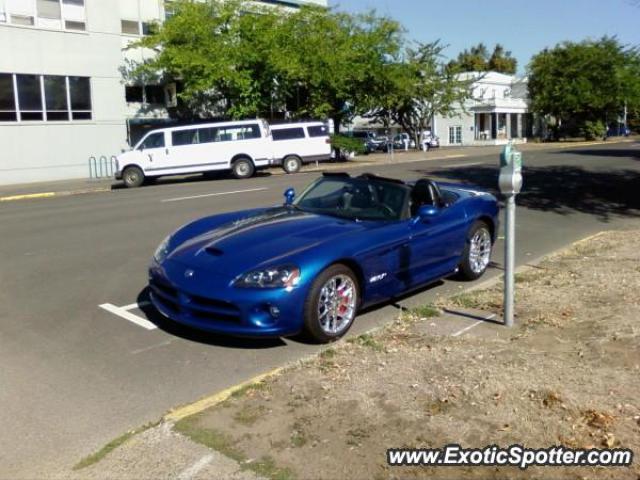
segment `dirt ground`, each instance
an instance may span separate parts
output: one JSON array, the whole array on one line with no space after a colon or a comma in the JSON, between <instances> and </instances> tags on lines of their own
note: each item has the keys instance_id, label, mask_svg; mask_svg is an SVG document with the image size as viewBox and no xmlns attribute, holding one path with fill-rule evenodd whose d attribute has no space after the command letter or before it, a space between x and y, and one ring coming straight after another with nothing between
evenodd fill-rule
<instances>
[{"instance_id":1,"label":"dirt ground","mask_svg":"<svg viewBox=\"0 0 640 480\"><path fill-rule=\"evenodd\" d=\"M271 468L260 473L273 478L325 479L348 478L550 478L577 479L640 478L640 231L607 232L550 257L517 277L517 326L509 331L496 325L495 333L480 335L470 333L460 337L438 337L425 333L431 308L404 315L381 332L333 345L317 357L253 388L245 389L222 404L176 424L175 429L244 463L263 462ZM635 462L630 468L537 467L522 471L514 467L389 467L386 463L386 448L437 448L456 442L464 447L505 446L517 443L536 448L560 445L571 447L625 447L634 450ZM501 304L501 284L491 289L442 300L437 306L441 309L479 308L494 312Z\"/></svg>"}]
</instances>

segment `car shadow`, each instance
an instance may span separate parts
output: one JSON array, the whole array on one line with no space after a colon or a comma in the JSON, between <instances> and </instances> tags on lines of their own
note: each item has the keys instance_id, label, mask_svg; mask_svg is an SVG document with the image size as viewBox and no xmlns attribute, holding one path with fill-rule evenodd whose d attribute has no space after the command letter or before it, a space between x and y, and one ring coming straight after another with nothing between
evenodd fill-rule
<instances>
[{"instance_id":1,"label":"car shadow","mask_svg":"<svg viewBox=\"0 0 640 480\"><path fill-rule=\"evenodd\" d=\"M145 287L138 295L136 300L146 319L153 323L160 329L169 334L189 341L208 345L234 349L268 349L286 346L286 342L280 338L271 338L265 339L237 337L229 336L216 333L210 333L187 327L172 321L164 316L151 304L149 296L149 288Z\"/></svg>"},{"instance_id":2,"label":"car shadow","mask_svg":"<svg viewBox=\"0 0 640 480\"><path fill-rule=\"evenodd\" d=\"M523 190L517 197L517 204L525 208L565 215L576 213L582 213L591 215L606 223L613 217L640 217L640 171L625 169L589 170L578 166L564 165L538 167L526 166L523 169ZM420 174L479 187L499 196L497 189L498 167L482 165L463 168L443 168L436 171L414 170ZM585 153L581 150L574 153ZM600 156L603 151L597 151Z\"/></svg>"},{"instance_id":3,"label":"car shadow","mask_svg":"<svg viewBox=\"0 0 640 480\"><path fill-rule=\"evenodd\" d=\"M202 183L223 180L237 180L227 171L221 171L217 172L213 172L209 175L199 174L161 177L149 180L144 184L143 188L148 188L157 186L183 184L189 184ZM266 178L274 175L268 170L258 170L252 178ZM111 186L111 190L126 190L127 188L122 181L118 182L114 182Z\"/></svg>"}]
</instances>

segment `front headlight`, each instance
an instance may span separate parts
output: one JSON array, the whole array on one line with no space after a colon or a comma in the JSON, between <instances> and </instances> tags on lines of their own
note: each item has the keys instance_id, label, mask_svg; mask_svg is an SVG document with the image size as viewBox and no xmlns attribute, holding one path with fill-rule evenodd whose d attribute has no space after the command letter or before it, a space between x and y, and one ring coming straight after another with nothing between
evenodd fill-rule
<instances>
[{"instance_id":1,"label":"front headlight","mask_svg":"<svg viewBox=\"0 0 640 480\"><path fill-rule=\"evenodd\" d=\"M167 236L160 244L157 248L154 254L154 259L159 263L163 262L166 258L169 253L169 245L171 236Z\"/></svg>"},{"instance_id":2,"label":"front headlight","mask_svg":"<svg viewBox=\"0 0 640 480\"><path fill-rule=\"evenodd\" d=\"M283 288L296 286L300 278L300 269L296 266L285 266L255 270L242 275L235 280L234 286L248 288Z\"/></svg>"}]
</instances>

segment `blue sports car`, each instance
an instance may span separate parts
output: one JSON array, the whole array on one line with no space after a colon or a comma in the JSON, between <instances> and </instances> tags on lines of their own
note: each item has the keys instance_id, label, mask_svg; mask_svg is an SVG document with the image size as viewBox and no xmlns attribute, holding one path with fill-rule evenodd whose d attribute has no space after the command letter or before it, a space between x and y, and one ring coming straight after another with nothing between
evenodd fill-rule
<instances>
[{"instance_id":1,"label":"blue sports car","mask_svg":"<svg viewBox=\"0 0 640 480\"><path fill-rule=\"evenodd\" d=\"M149 272L150 297L156 308L171 320L199 329L232 335L251 336L289 336L303 331L318 342L328 342L345 335L360 309L389 299L456 273L467 279L477 279L487 270L497 230L498 205L495 198L486 192L424 179L408 182L366 174L354 177L344 173L330 173L316 179L296 198L293 189L285 191L285 205L221 214L203 218L181 228L166 238L156 250Z\"/></svg>"}]
</instances>

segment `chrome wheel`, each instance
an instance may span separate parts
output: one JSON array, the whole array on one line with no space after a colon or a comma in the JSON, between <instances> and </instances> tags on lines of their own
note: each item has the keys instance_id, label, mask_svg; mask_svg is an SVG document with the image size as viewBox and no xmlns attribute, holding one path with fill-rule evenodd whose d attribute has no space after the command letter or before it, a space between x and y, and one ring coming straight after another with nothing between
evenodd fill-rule
<instances>
[{"instance_id":1,"label":"chrome wheel","mask_svg":"<svg viewBox=\"0 0 640 480\"><path fill-rule=\"evenodd\" d=\"M491 253L491 237L489 231L485 228L479 228L474 234L470 241L469 252L469 265L472 271L476 274L481 274L487 267L489 265Z\"/></svg>"},{"instance_id":2,"label":"chrome wheel","mask_svg":"<svg viewBox=\"0 0 640 480\"><path fill-rule=\"evenodd\" d=\"M319 323L322 330L326 333L332 335L337 335L349 327L356 313L357 295L356 286L354 282L349 276L341 274L332 277L322 286L318 300L317 311Z\"/></svg>"},{"instance_id":3,"label":"chrome wheel","mask_svg":"<svg viewBox=\"0 0 640 480\"><path fill-rule=\"evenodd\" d=\"M298 171L300 167L299 166L299 160L296 158L289 158L285 163L285 169L287 173L294 173Z\"/></svg>"},{"instance_id":4,"label":"chrome wheel","mask_svg":"<svg viewBox=\"0 0 640 480\"><path fill-rule=\"evenodd\" d=\"M244 162L241 162L236 165L235 171L236 169L236 174L243 177L248 175L250 171L248 164Z\"/></svg>"}]
</instances>

